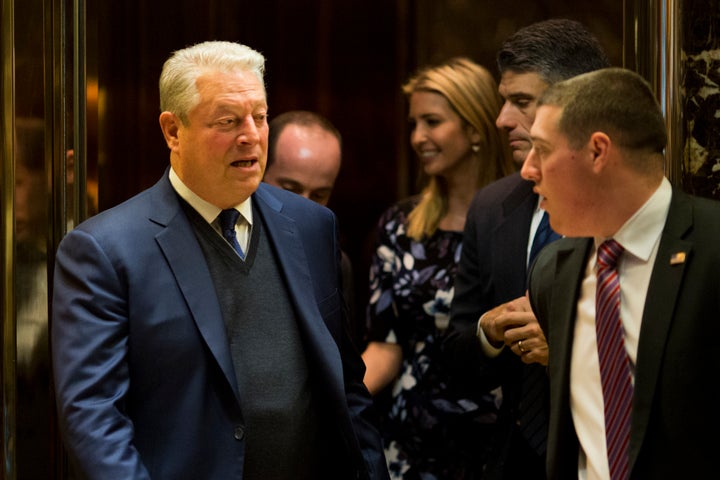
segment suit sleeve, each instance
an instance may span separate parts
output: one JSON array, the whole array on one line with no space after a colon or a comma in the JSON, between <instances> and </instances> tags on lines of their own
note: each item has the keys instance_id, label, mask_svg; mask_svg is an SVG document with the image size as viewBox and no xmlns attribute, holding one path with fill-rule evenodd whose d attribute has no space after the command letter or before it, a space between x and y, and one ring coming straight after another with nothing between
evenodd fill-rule
<instances>
[{"instance_id":1,"label":"suit sleeve","mask_svg":"<svg viewBox=\"0 0 720 480\"><path fill-rule=\"evenodd\" d=\"M348 309L343 307L342 335L339 343L341 354L346 397L351 419L368 475L368 480L385 480L389 479L381 438L378 429L378 420L372 398L363 382L365 367L349 329ZM341 255L337 233L337 229L333 229L334 233L335 255L339 281L340 284L342 277L341 266Z\"/></svg>"},{"instance_id":2,"label":"suit sleeve","mask_svg":"<svg viewBox=\"0 0 720 480\"><path fill-rule=\"evenodd\" d=\"M481 259L481 249L488 246L487 242L483 242L480 234L484 227L478 221L483 216L477 194L468 213L466 226L464 230L462 251L454 286L455 290L451 308L451 317L447 334L442 346L444 359L448 364L450 372L457 384L469 389L469 393L483 394L497 385L498 381L492 369L488 368L490 361L484 354L477 333L477 326L480 316L486 311L494 307L490 290L491 283L487 268L482 268L487 259Z\"/></svg>"},{"instance_id":3,"label":"suit sleeve","mask_svg":"<svg viewBox=\"0 0 720 480\"><path fill-rule=\"evenodd\" d=\"M303 219L300 232L305 248L315 290L314 296L330 336L318 331L310 341L315 343L314 356L320 360L319 370L331 403L326 406L335 412L333 428L337 428L343 436L343 448L349 453L362 480L388 480L388 474L373 401L363 382L365 366L350 333L348 319L341 292L341 257L335 215L329 210L310 201L294 198L285 205L289 216ZM333 463L337 458L327 458L328 462ZM335 342L329 345L326 340Z\"/></svg>"},{"instance_id":4,"label":"suit sleeve","mask_svg":"<svg viewBox=\"0 0 720 480\"><path fill-rule=\"evenodd\" d=\"M129 375L127 362L128 332L126 290L115 269L97 241L86 232L76 229L69 233L61 243L57 253L54 277L51 336L54 380L61 428L66 446L87 478L149 479L148 474L133 443L133 426L124 409L129 386Z\"/></svg>"},{"instance_id":5,"label":"suit sleeve","mask_svg":"<svg viewBox=\"0 0 720 480\"><path fill-rule=\"evenodd\" d=\"M536 259L531 266L528 275L528 294L531 307L549 343L550 339L548 320L548 313L550 306L551 287L552 280L555 276L555 267L557 255L556 248L563 241L558 241L541 250Z\"/></svg>"}]
</instances>

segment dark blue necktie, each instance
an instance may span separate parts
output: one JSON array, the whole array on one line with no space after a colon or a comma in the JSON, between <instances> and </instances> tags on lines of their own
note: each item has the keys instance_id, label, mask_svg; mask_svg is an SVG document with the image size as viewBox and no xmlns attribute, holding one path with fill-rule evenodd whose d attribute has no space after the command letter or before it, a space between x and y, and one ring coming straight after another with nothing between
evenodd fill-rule
<instances>
[{"instance_id":1,"label":"dark blue necktie","mask_svg":"<svg viewBox=\"0 0 720 480\"><path fill-rule=\"evenodd\" d=\"M244 259L244 253L237 239L235 228L235 226L240 215L238 211L234 209L225 209L227 210L222 210L218 217L223 236L233 247L240 257Z\"/></svg>"},{"instance_id":2,"label":"dark blue necktie","mask_svg":"<svg viewBox=\"0 0 720 480\"><path fill-rule=\"evenodd\" d=\"M549 224L549 218L547 212L543 212L542 218L534 237L530 253L528 265L530 265L539 251L546 245L560 238L561 236L552 230Z\"/></svg>"}]
</instances>

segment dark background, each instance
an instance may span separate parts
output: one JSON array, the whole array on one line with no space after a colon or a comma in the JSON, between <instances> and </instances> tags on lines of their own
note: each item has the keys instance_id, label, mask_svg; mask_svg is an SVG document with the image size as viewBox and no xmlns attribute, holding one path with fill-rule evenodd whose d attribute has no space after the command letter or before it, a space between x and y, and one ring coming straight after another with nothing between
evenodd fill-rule
<instances>
[{"instance_id":1,"label":"dark background","mask_svg":"<svg viewBox=\"0 0 720 480\"><path fill-rule=\"evenodd\" d=\"M344 145L342 170L329 205L339 217L342 244L354 263L358 315L362 315L367 296L368 263L375 223L383 210L398 199L418 191L419 178L406 127L406 103L399 87L416 68L457 55L467 55L497 75L493 56L503 40L519 28L536 21L556 17L574 18L584 23L600 39L614 65L622 66L623 1L529 0L499 2L495 0L354 0L172 1L127 0L120 2L89 1L88 6L88 73L90 84L97 84L97 99L89 92L89 132L98 136L88 140L89 175L98 174L100 210L117 204L156 182L168 164L169 154L158 125L159 106L157 82L164 61L172 51L204 40L230 40L246 44L266 55L266 81L271 116L291 109L316 110L329 118L342 133Z\"/></svg>"}]
</instances>

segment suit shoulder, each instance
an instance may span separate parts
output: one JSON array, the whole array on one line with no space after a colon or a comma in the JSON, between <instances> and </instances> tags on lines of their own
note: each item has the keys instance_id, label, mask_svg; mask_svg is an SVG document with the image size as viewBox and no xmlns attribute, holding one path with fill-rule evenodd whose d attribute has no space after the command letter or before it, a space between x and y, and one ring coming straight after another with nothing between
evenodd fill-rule
<instances>
[{"instance_id":1,"label":"suit shoulder","mask_svg":"<svg viewBox=\"0 0 720 480\"><path fill-rule=\"evenodd\" d=\"M516 195L525 196L533 194L533 182L526 180L521 177L519 171L492 182L478 190L474 196L473 203L485 205L490 204L500 204L510 195Z\"/></svg>"},{"instance_id":2,"label":"suit shoulder","mask_svg":"<svg viewBox=\"0 0 720 480\"><path fill-rule=\"evenodd\" d=\"M670 207L664 229L664 234L674 237L690 239L697 241L716 241L720 240L720 204L717 200L692 195L674 188Z\"/></svg>"},{"instance_id":3,"label":"suit shoulder","mask_svg":"<svg viewBox=\"0 0 720 480\"><path fill-rule=\"evenodd\" d=\"M697 211L702 215L708 215L716 221L720 212L720 201L713 199L688 195L689 199L690 197ZM714 224L720 226L720 222L715 221Z\"/></svg>"},{"instance_id":4,"label":"suit shoulder","mask_svg":"<svg viewBox=\"0 0 720 480\"><path fill-rule=\"evenodd\" d=\"M538 268L542 269L552 263L554 263L559 256L573 254L579 251L585 252L592 241L590 238L579 238L563 237L545 246L538 254L534 262L533 267L537 266ZM530 270L536 270L534 268Z\"/></svg>"},{"instance_id":5,"label":"suit shoulder","mask_svg":"<svg viewBox=\"0 0 720 480\"><path fill-rule=\"evenodd\" d=\"M267 204L271 209L284 214L296 220L308 221L314 218L323 219L326 221L334 221L334 214L330 209L326 207L292 192L261 182L254 195L254 198Z\"/></svg>"},{"instance_id":6,"label":"suit shoulder","mask_svg":"<svg viewBox=\"0 0 720 480\"><path fill-rule=\"evenodd\" d=\"M80 223L76 228L91 231L108 229L112 229L114 224L120 228L126 227L134 220L147 219L152 209L151 202L149 201L150 193L148 189L114 206L102 211Z\"/></svg>"}]
</instances>

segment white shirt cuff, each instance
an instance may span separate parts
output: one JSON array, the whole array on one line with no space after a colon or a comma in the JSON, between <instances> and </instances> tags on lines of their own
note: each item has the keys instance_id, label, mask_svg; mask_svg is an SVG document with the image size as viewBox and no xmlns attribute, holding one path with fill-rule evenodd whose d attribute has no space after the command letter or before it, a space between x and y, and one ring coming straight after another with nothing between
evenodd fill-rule
<instances>
[{"instance_id":1,"label":"white shirt cuff","mask_svg":"<svg viewBox=\"0 0 720 480\"><path fill-rule=\"evenodd\" d=\"M481 321L484 315L480 317L477 323L476 335L479 340L481 344L481 347L485 355L490 358L495 358L500 354L504 347L504 345L500 346L499 348L494 346L490 343L481 327Z\"/></svg>"}]
</instances>

